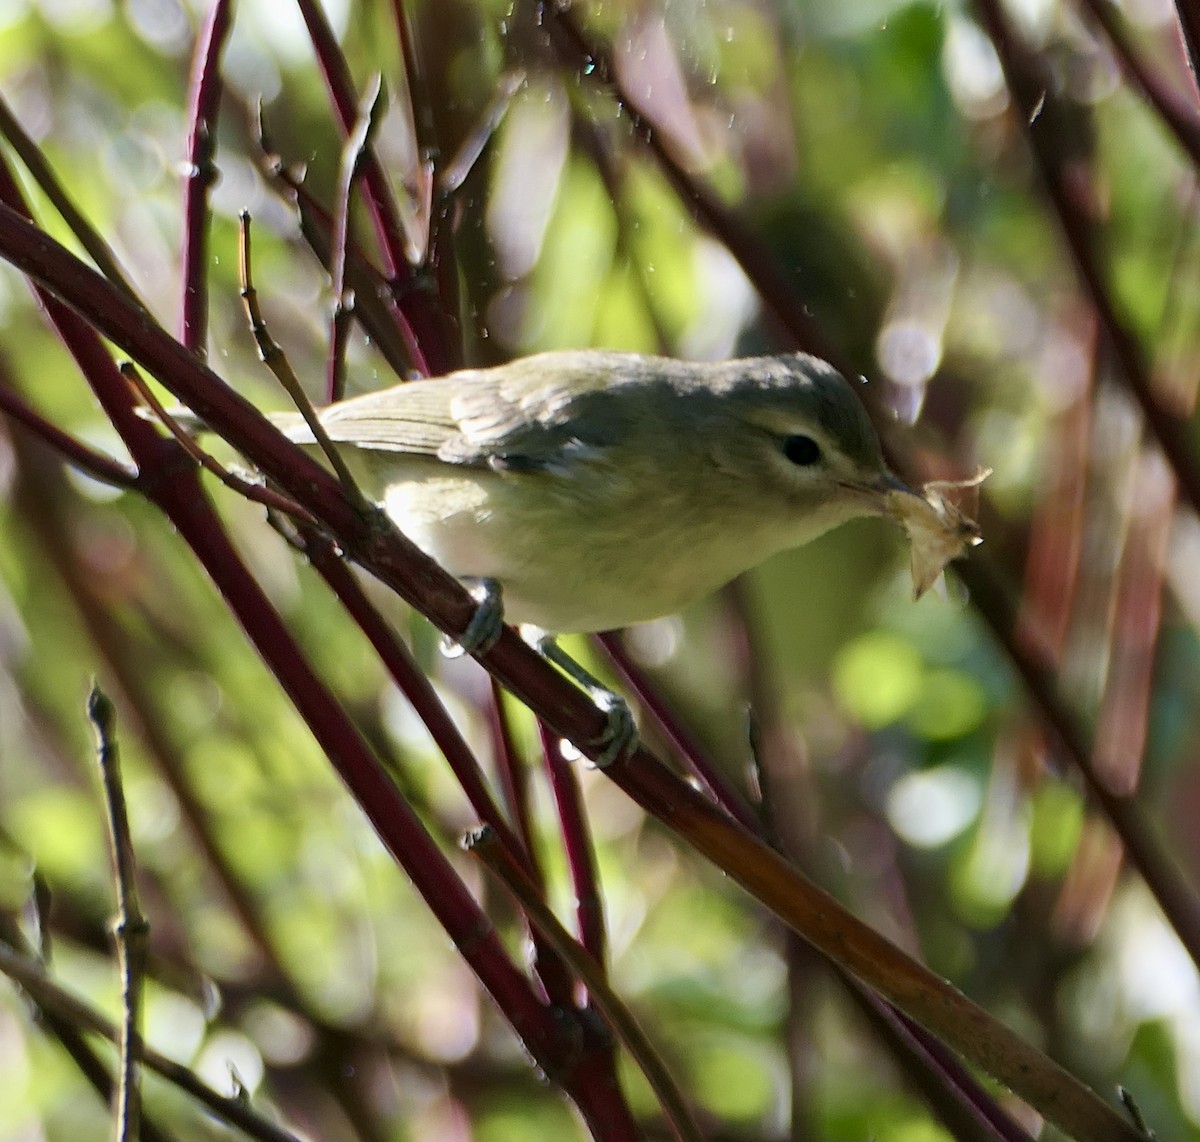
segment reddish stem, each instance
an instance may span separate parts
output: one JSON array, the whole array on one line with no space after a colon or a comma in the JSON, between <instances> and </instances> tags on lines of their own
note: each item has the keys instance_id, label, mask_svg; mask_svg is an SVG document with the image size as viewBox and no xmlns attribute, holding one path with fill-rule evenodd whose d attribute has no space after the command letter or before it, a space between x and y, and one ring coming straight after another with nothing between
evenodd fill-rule
<instances>
[{"instance_id":1,"label":"reddish stem","mask_svg":"<svg viewBox=\"0 0 1200 1142\"><path fill-rule=\"evenodd\" d=\"M401 312L410 332L408 339L416 354L414 364L424 375L438 375L452 370L459 355L452 350L447 321L435 295L424 287L418 271L408 261L405 236L391 184L373 148L368 148L364 157L364 194L384 260L385 272L402 297ZM320 7L314 0L297 0L327 86L335 113L345 138L351 136L359 114L354 86L348 64Z\"/></svg>"},{"instance_id":2,"label":"reddish stem","mask_svg":"<svg viewBox=\"0 0 1200 1142\"><path fill-rule=\"evenodd\" d=\"M437 695L427 676L419 669L406 648L377 609L373 606L350 570L328 539L307 528L301 540L305 555L336 595L351 617L367 637L399 688L423 722L437 747L446 759L480 820L491 826L498 840L523 868L529 867L525 846L512 830L495 802L478 761Z\"/></svg>"},{"instance_id":3,"label":"reddish stem","mask_svg":"<svg viewBox=\"0 0 1200 1142\"><path fill-rule=\"evenodd\" d=\"M832 362L846 377L857 374L835 345L831 344L764 244L731 213L710 188L694 177L675 159L654 127L652 116L619 84L608 48L587 37L570 9L548 4L544 10L544 20L552 42L571 75L588 77L607 86L683 204L689 208L697 222L722 242L736 259L765 302L773 318L798 348Z\"/></svg>"},{"instance_id":4,"label":"reddish stem","mask_svg":"<svg viewBox=\"0 0 1200 1142\"><path fill-rule=\"evenodd\" d=\"M1139 405L1147 424L1194 511L1200 512L1200 468L1196 464L1186 422L1170 414L1155 398L1140 345L1119 317L1109 296L1093 246L1094 234L1056 147L1053 132L1060 126L1054 85L1043 83L1037 63L1016 37L997 0L975 0L980 16L995 46L1046 191L1079 276L1121 368L1119 375ZM1200 913L1195 892L1158 844L1134 800L1114 796L1095 771L1091 738L1058 693L1052 669L1015 640L1011 608L1003 592L979 560L961 564L960 574L971 591L972 599L1007 652L1059 741L1083 774L1089 788L1122 839L1127 852L1195 962L1200 965Z\"/></svg>"},{"instance_id":5,"label":"reddish stem","mask_svg":"<svg viewBox=\"0 0 1200 1142\"><path fill-rule=\"evenodd\" d=\"M1130 41L1128 32L1116 5L1107 0L1079 0L1104 31L1125 73L1155 111L1194 165L1200 167L1200 119L1191 100L1175 89L1150 65L1145 62Z\"/></svg>"},{"instance_id":6,"label":"reddish stem","mask_svg":"<svg viewBox=\"0 0 1200 1142\"><path fill-rule=\"evenodd\" d=\"M1175 6L1179 19L1181 35L1185 46L1188 62L1194 76L1196 76L1198 59L1200 59L1200 4L1195 0L1176 0Z\"/></svg>"},{"instance_id":7,"label":"reddish stem","mask_svg":"<svg viewBox=\"0 0 1200 1142\"><path fill-rule=\"evenodd\" d=\"M1089 209L1081 199L1077 165L1069 166L1060 152L1056 131L1068 129L1061 121L1055 85L1043 75L1038 62L1016 36L998 0L975 0L982 22L994 44L1045 189L1079 279L1092 304L1120 366L1121 378L1140 407L1149 429L1168 460L1193 511L1200 513L1200 474L1187 423L1160 405L1151 385L1148 365L1141 345L1117 312L1109 293L1095 249L1096 233L1088 218Z\"/></svg>"},{"instance_id":8,"label":"reddish stem","mask_svg":"<svg viewBox=\"0 0 1200 1142\"><path fill-rule=\"evenodd\" d=\"M213 160L222 84L219 68L220 56L231 26L231 0L213 0L197 43L190 83L187 170L185 185L182 267L183 288L180 329L180 341L202 357L206 355L208 317L207 262L209 227L209 193L218 176Z\"/></svg>"},{"instance_id":9,"label":"reddish stem","mask_svg":"<svg viewBox=\"0 0 1200 1142\"><path fill-rule=\"evenodd\" d=\"M560 740L539 721L539 730L546 768L558 813L566 858L574 891L580 942L603 972L607 959L607 936L594 846L575 771L563 756Z\"/></svg>"},{"instance_id":10,"label":"reddish stem","mask_svg":"<svg viewBox=\"0 0 1200 1142\"><path fill-rule=\"evenodd\" d=\"M705 789L711 798L749 831L761 834L761 823L741 792L734 787L684 725L661 693L630 656L617 632L604 632L595 636L611 662L637 696L639 702L653 717L661 730L691 772Z\"/></svg>"},{"instance_id":11,"label":"reddish stem","mask_svg":"<svg viewBox=\"0 0 1200 1142\"><path fill-rule=\"evenodd\" d=\"M137 474L117 461L95 451L38 414L9 386L6 374L0 382L0 409L57 451L76 467L96 479L119 487L132 488L137 487Z\"/></svg>"}]
</instances>

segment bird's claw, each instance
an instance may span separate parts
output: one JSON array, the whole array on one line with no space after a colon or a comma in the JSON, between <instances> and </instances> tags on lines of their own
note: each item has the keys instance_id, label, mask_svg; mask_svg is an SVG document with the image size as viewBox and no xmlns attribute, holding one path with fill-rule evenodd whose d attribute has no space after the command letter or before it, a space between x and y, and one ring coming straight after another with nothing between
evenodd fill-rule
<instances>
[{"instance_id":1,"label":"bird's claw","mask_svg":"<svg viewBox=\"0 0 1200 1142\"><path fill-rule=\"evenodd\" d=\"M464 581L477 605L476 609L462 635L456 638L444 635L441 646L442 653L450 658L484 653L494 645L503 631L504 619L502 596L499 583L491 577Z\"/></svg>"},{"instance_id":2,"label":"bird's claw","mask_svg":"<svg viewBox=\"0 0 1200 1142\"><path fill-rule=\"evenodd\" d=\"M634 718L627 702L623 697L609 690L601 688L590 690L591 695L597 706L606 715L605 729L598 737L589 741L588 745L600 747L599 753L593 758L593 764L601 770L630 757L639 745L639 737Z\"/></svg>"},{"instance_id":3,"label":"bird's claw","mask_svg":"<svg viewBox=\"0 0 1200 1142\"><path fill-rule=\"evenodd\" d=\"M585 690L606 718L606 726L599 736L584 743L588 747L598 748L599 752L592 760L597 768L603 769L631 755L639 743L635 720L625 699L609 689L559 646L552 636L535 627L523 626L520 633L543 657L555 665Z\"/></svg>"}]
</instances>

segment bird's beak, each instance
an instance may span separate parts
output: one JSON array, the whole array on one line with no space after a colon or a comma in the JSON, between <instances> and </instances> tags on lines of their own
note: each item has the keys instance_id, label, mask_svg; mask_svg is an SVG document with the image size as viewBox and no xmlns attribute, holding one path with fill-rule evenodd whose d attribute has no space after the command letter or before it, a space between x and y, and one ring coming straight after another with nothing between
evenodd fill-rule
<instances>
[{"instance_id":1,"label":"bird's beak","mask_svg":"<svg viewBox=\"0 0 1200 1142\"><path fill-rule=\"evenodd\" d=\"M861 496L868 501L873 509L881 513L889 513L889 497L895 493L914 496L918 499L922 498L891 472L886 470L875 478L865 482L849 481L842 482L842 487Z\"/></svg>"}]
</instances>

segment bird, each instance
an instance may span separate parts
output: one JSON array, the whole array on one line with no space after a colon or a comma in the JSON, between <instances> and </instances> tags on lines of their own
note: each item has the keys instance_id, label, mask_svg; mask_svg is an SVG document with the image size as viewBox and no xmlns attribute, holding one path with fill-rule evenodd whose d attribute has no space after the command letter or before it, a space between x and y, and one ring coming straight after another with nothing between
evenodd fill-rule
<instances>
[{"instance_id":1,"label":"bird","mask_svg":"<svg viewBox=\"0 0 1200 1142\"><path fill-rule=\"evenodd\" d=\"M890 471L863 403L843 376L823 360L801 353L702 363L596 349L543 352L489 368L466 368L439 378L420 379L345 399L318 410L320 424L362 487L404 534L453 575L467 582L496 585L508 620L556 634L595 632L643 622L680 611L780 551L796 547L855 517L893 514L896 496L919 498ZM316 446L313 430L299 412L269 414L275 425L297 444Z\"/></svg>"}]
</instances>

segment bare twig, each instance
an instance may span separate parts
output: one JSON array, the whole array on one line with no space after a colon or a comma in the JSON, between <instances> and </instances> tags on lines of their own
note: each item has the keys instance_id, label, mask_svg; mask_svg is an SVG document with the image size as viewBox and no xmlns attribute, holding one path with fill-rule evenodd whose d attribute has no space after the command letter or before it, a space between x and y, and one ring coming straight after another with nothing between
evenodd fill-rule
<instances>
[{"instance_id":1,"label":"bare twig","mask_svg":"<svg viewBox=\"0 0 1200 1142\"><path fill-rule=\"evenodd\" d=\"M528 859L524 842L513 832L488 788L485 775L469 745L455 724L426 675L420 670L407 649L381 613L370 601L347 564L330 540L312 528L305 528L295 535L294 541L341 602L350 616L368 638L402 694L411 704L455 774L473 810L482 821L494 829L501 842L525 865Z\"/></svg>"},{"instance_id":2,"label":"bare twig","mask_svg":"<svg viewBox=\"0 0 1200 1142\"><path fill-rule=\"evenodd\" d=\"M1078 199L1078 165L1065 163L1053 135L1060 111L1052 85L1044 83L1039 61L1020 40L998 0L975 0L975 7L995 47L1049 201L1077 275L1119 365L1121 379L1140 408L1148 428L1174 473L1181 494L1195 511L1200 511L1200 467L1186 422L1166 409L1153 390L1144 349L1115 309L1095 247L1096 233ZM995 577L981 560L961 563L959 573L968 586L973 601L1012 660L1043 716L1085 779L1090 791L1120 836L1126 851L1194 961L1200 964L1200 911L1194 890L1151 831L1136 800L1115 795L1094 768L1092 735L1059 693L1051 664L1019 643L1010 603Z\"/></svg>"},{"instance_id":3,"label":"bare twig","mask_svg":"<svg viewBox=\"0 0 1200 1142\"><path fill-rule=\"evenodd\" d=\"M392 6L397 35L403 55L405 76L412 116L414 134L419 154L426 163L433 163L439 154L431 99L419 49L409 10L402 0L393 0Z\"/></svg>"},{"instance_id":4,"label":"bare twig","mask_svg":"<svg viewBox=\"0 0 1200 1142\"><path fill-rule=\"evenodd\" d=\"M514 741L501 687L495 678L489 675L491 701L487 704L494 758L509 815L515 822L527 854L526 871L540 898L546 899L546 876L539 856L532 816L531 768L525 764ZM534 949L534 967L550 1000L565 1011L576 1003L576 981L565 964L534 926L530 928Z\"/></svg>"},{"instance_id":5,"label":"bare twig","mask_svg":"<svg viewBox=\"0 0 1200 1142\"><path fill-rule=\"evenodd\" d=\"M1134 1124L1142 1133L1147 1142L1154 1142L1156 1135L1146 1122L1141 1109L1131 1091L1122 1085L1118 1090L1118 1096L1128 1112Z\"/></svg>"},{"instance_id":6,"label":"bare twig","mask_svg":"<svg viewBox=\"0 0 1200 1142\"><path fill-rule=\"evenodd\" d=\"M370 511L371 505L361 491L348 466L326 431L316 411L281 348L271 336L261 313L252 277L250 215L244 210L241 215L239 258L241 293L248 321L262 360L286 391L312 432L315 439L350 497L358 502L360 510Z\"/></svg>"},{"instance_id":7,"label":"bare twig","mask_svg":"<svg viewBox=\"0 0 1200 1142\"><path fill-rule=\"evenodd\" d=\"M633 690L644 708L654 719L685 765L714 801L750 831L759 831L759 823L742 792L731 783L683 724L662 695L629 655L619 634L615 632L605 632L594 636L614 667Z\"/></svg>"},{"instance_id":8,"label":"bare twig","mask_svg":"<svg viewBox=\"0 0 1200 1142\"><path fill-rule=\"evenodd\" d=\"M123 1018L120 1033L120 1071L116 1094L115 1142L138 1142L140 1121L140 1071L143 1048L139 1029L142 992L149 926L140 909L136 884L136 867L120 769L114 706L94 682L87 703L88 715L97 735L99 765L104 788L109 825L117 905L117 913L113 928L122 983Z\"/></svg>"},{"instance_id":9,"label":"bare twig","mask_svg":"<svg viewBox=\"0 0 1200 1142\"><path fill-rule=\"evenodd\" d=\"M1200 4L1195 0L1176 0L1175 5L1189 65L1195 79L1200 58Z\"/></svg>"},{"instance_id":10,"label":"bare twig","mask_svg":"<svg viewBox=\"0 0 1200 1142\"><path fill-rule=\"evenodd\" d=\"M9 977L41 1005L66 1020L69 1025L100 1036L115 1044L121 1041L121 1030L90 1006L52 980L39 963L0 943L0 972ZM298 1142L296 1135L274 1124L252 1109L245 1099L222 1096L200 1081L192 1071L144 1044L141 1049L144 1065L198 1101L217 1117L239 1128L252 1138L267 1142Z\"/></svg>"},{"instance_id":11,"label":"bare twig","mask_svg":"<svg viewBox=\"0 0 1200 1142\"><path fill-rule=\"evenodd\" d=\"M355 305L354 294L346 290L346 268L352 223L355 188L367 161L368 152L384 108L384 92L381 78L377 72L372 78L360 103L360 113L342 148L331 238L331 257L330 272L334 300L329 341L329 357L327 369L327 400L331 403L342 398L344 386L344 360L346 336Z\"/></svg>"},{"instance_id":12,"label":"bare twig","mask_svg":"<svg viewBox=\"0 0 1200 1142\"><path fill-rule=\"evenodd\" d=\"M444 193L451 193L461 187L506 115L514 96L525 82L526 76L523 70L517 69L503 73L497 82L495 91L477 122L448 163L441 168L437 181L438 189Z\"/></svg>"},{"instance_id":13,"label":"bare twig","mask_svg":"<svg viewBox=\"0 0 1200 1142\"><path fill-rule=\"evenodd\" d=\"M436 375L449 371L460 355L450 338L450 324L435 292L427 286L423 276L424 266L414 267L407 260L406 243L392 186L373 148L368 148L365 172L365 195L389 281L416 287L405 294L406 305L396 314L409 328L408 340L414 352L414 364L423 375ZM344 133L348 136L356 124L358 109L350 69L334 33L319 4L312 0L297 0L328 88L331 104Z\"/></svg>"},{"instance_id":14,"label":"bare twig","mask_svg":"<svg viewBox=\"0 0 1200 1142\"><path fill-rule=\"evenodd\" d=\"M355 316L398 378L405 376L420 357L411 328L397 306L397 285L385 278L364 252L352 234L347 235L345 279L355 295ZM329 212L312 196L303 183L303 177L286 166L270 138L260 105L255 118L255 132L269 186L296 210L301 233L320 263L331 272L333 219Z\"/></svg>"},{"instance_id":15,"label":"bare twig","mask_svg":"<svg viewBox=\"0 0 1200 1142\"><path fill-rule=\"evenodd\" d=\"M1132 83L1142 94L1194 165L1200 166L1200 119L1193 104L1165 80L1161 73L1145 61L1133 45L1119 8L1109 0L1078 0L1102 28L1112 46L1118 60Z\"/></svg>"},{"instance_id":16,"label":"bare twig","mask_svg":"<svg viewBox=\"0 0 1200 1142\"><path fill-rule=\"evenodd\" d=\"M529 874L544 895L544 872L537 857L530 800L529 772L518 753L504 705L503 692L494 678L489 676L492 700L489 706L491 739L504 798L529 857Z\"/></svg>"},{"instance_id":17,"label":"bare twig","mask_svg":"<svg viewBox=\"0 0 1200 1142\"><path fill-rule=\"evenodd\" d=\"M571 8L545 6L545 26L553 45L571 75L584 76L608 88L683 205L689 209L696 221L724 244L752 281L776 322L798 347L832 362L846 376L856 375L836 346L831 344L764 244L757 239L720 200L712 188L690 174L672 154L656 130L652 116L619 84L608 48L587 36Z\"/></svg>"},{"instance_id":18,"label":"bare twig","mask_svg":"<svg viewBox=\"0 0 1200 1142\"><path fill-rule=\"evenodd\" d=\"M92 572L83 553L86 540L69 524L79 506L67 493L62 474L49 456L34 455L17 440L17 476L10 492L11 509L23 522L44 563L58 573L76 610L68 621L86 635L100 660L101 671L121 695L122 738L139 740L147 761L166 785L178 805L185 831L192 839L188 866L215 883L254 951L258 983L315 1029L322 1047L312 1055L306 1067L308 1083L315 1089L326 1088L344 1111L358 1137L370 1142L382 1136L360 1088L353 1082L351 1061L364 1049L377 1050L377 1044L353 1043L326 1023L292 981L262 915L263 902L250 888L218 839L219 825L209 806L202 803L184 767L185 743L166 730L164 687L159 666L111 603L110 586ZM35 874L35 900L40 903L38 933L45 948L39 956L47 964L51 931L44 882ZM170 637L171 615L152 611L144 616L160 639ZM179 648L192 668L203 669L203 651L193 645ZM154 1142L151 1127L143 1113L142 1142ZM106 947L102 933L88 947ZM104 1087L104 1101L111 1099L112 1083ZM22 952L24 947L5 936L0 937ZM58 909L57 920L63 922L65 909ZM54 1026L53 1033L63 1038L62 1028ZM188 969L193 980L200 969Z\"/></svg>"}]
</instances>

